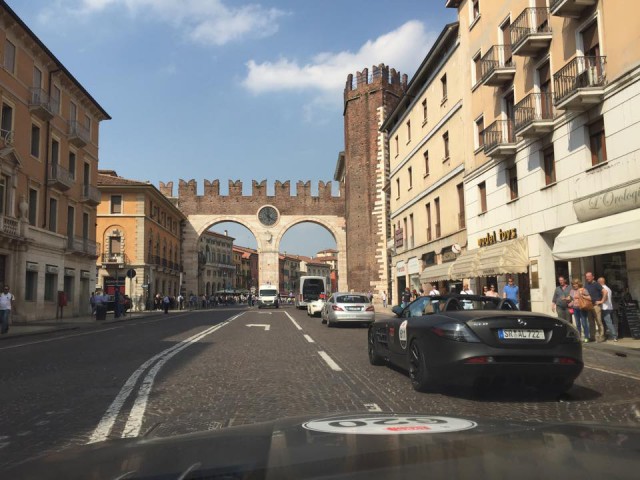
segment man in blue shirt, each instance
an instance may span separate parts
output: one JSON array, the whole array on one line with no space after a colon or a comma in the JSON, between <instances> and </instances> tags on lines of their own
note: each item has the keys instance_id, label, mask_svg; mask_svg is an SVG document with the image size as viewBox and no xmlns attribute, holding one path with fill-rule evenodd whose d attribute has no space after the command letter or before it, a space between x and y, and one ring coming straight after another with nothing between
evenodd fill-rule
<instances>
[{"instance_id":1,"label":"man in blue shirt","mask_svg":"<svg viewBox=\"0 0 640 480\"><path fill-rule=\"evenodd\" d=\"M503 288L503 298L509 299L516 303L519 309L519 300L520 302L519 293L519 287L514 284L514 279L509 276L507 285Z\"/></svg>"}]
</instances>

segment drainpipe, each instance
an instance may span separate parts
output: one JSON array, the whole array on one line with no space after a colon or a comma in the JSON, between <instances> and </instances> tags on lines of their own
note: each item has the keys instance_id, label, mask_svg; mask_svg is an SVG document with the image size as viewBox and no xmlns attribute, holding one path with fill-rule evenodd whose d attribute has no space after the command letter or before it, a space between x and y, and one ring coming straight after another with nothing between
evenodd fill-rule
<instances>
[{"instance_id":1,"label":"drainpipe","mask_svg":"<svg viewBox=\"0 0 640 480\"><path fill-rule=\"evenodd\" d=\"M43 220L42 229L47 227L48 189L49 172L48 172L50 153L51 120L47 120L47 126L45 156L45 176L44 199ZM50 96L52 91L52 76L62 70L58 67L57 69L49 71L48 79L49 95L49 101L51 98Z\"/></svg>"}]
</instances>

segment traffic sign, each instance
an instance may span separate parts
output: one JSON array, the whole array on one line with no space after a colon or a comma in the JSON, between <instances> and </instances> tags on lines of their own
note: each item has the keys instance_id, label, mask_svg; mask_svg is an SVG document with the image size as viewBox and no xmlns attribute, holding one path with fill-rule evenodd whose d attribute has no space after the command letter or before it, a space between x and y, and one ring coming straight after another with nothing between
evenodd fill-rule
<instances>
[{"instance_id":1,"label":"traffic sign","mask_svg":"<svg viewBox=\"0 0 640 480\"><path fill-rule=\"evenodd\" d=\"M133 269L129 269L126 274L127 277L131 279L133 279L136 275L136 271Z\"/></svg>"}]
</instances>

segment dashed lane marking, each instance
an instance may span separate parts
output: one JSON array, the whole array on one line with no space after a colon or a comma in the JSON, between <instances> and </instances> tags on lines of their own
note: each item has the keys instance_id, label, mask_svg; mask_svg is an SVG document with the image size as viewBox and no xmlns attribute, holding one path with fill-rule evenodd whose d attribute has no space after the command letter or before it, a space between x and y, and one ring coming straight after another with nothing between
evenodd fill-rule
<instances>
[{"instance_id":1,"label":"dashed lane marking","mask_svg":"<svg viewBox=\"0 0 640 480\"><path fill-rule=\"evenodd\" d=\"M323 351L318 352L318 353L332 370L337 371L342 371L341 367L325 352Z\"/></svg>"},{"instance_id":2,"label":"dashed lane marking","mask_svg":"<svg viewBox=\"0 0 640 480\"><path fill-rule=\"evenodd\" d=\"M302 330L302 328L291 315L287 312L284 313L289 317L289 318L294 325L298 330Z\"/></svg>"},{"instance_id":3,"label":"dashed lane marking","mask_svg":"<svg viewBox=\"0 0 640 480\"><path fill-rule=\"evenodd\" d=\"M309 335L305 334L304 335L305 339L310 343L315 343L315 342Z\"/></svg>"}]
</instances>

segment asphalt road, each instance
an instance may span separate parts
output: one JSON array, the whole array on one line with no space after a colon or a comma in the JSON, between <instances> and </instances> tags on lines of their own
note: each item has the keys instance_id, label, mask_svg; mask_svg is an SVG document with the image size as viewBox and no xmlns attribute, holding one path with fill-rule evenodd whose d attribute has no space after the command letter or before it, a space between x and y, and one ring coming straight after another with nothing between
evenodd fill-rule
<instances>
[{"instance_id":1,"label":"asphalt road","mask_svg":"<svg viewBox=\"0 0 640 480\"><path fill-rule=\"evenodd\" d=\"M530 392L503 393L477 399L471 392L455 391L427 394L414 392L406 374L390 368L370 366L366 354L366 328L359 326L325 327L318 318L308 318L306 312L288 308L260 310L243 307L178 313L88 329L7 340L0 345L0 468L72 446L128 436L166 436L264 421L296 415L372 411L467 415L545 421L581 421L640 426L640 352L627 351L625 356L589 345L585 346L586 369L568 394L559 399L538 396Z\"/></svg>"}]
</instances>

